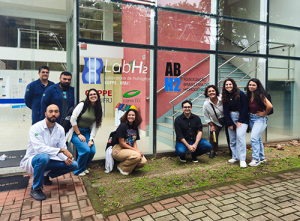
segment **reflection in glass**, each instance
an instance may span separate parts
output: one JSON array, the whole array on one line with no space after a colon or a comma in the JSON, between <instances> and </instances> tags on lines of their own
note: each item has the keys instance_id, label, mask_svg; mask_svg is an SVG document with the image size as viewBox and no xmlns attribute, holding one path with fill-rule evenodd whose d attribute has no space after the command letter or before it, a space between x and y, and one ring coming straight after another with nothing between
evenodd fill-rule
<instances>
[{"instance_id":1,"label":"reflection in glass","mask_svg":"<svg viewBox=\"0 0 300 221\"><path fill-rule=\"evenodd\" d=\"M182 9L194 11L209 13L211 13L211 0L188 0L184 1L180 0L158 0L158 5L169 7Z\"/></svg>"},{"instance_id":2,"label":"reflection in glass","mask_svg":"<svg viewBox=\"0 0 300 221\"><path fill-rule=\"evenodd\" d=\"M300 56L299 52L295 49L295 45L296 47L299 40L300 35L300 31L296 31L287 29L270 27L270 35L269 42L270 40L269 49L269 53L274 55L287 56Z\"/></svg>"},{"instance_id":3,"label":"reflection in glass","mask_svg":"<svg viewBox=\"0 0 300 221\"><path fill-rule=\"evenodd\" d=\"M244 22L240 22L220 19L219 36L219 49L222 51L229 51L251 53L263 53L265 52L258 50L266 44L260 40L263 35L264 37L264 33L261 33L261 27L265 27L263 26Z\"/></svg>"},{"instance_id":4,"label":"reflection in glass","mask_svg":"<svg viewBox=\"0 0 300 221\"><path fill-rule=\"evenodd\" d=\"M215 23L215 19L209 17L205 17L173 12L161 10L158 13L158 44L163 46L178 47L189 48L204 49L209 50L212 42L213 45L214 43L215 36L211 36L211 28L216 27L211 23Z\"/></svg>"},{"instance_id":5,"label":"reflection in glass","mask_svg":"<svg viewBox=\"0 0 300 221\"><path fill-rule=\"evenodd\" d=\"M228 16L240 18L255 20L260 20L260 13L262 13L266 14L266 12L261 12L260 7L260 0L253 0L249 1L241 0L233 0L235 1L229 0L220 0L219 7L219 15L223 15Z\"/></svg>"},{"instance_id":6,"label":"reflection in glass","mask_svg":"<svg viewBox=\"0 0 300 221\"><path fill-rule=\"evenodd\" d=\"M270 14L269 19L270 23L274 23L279 24L293 26L299 27L299 20L300 16L299 11L300 5L300 1L296 0L284 0L286 1L278 0L271 0L270 3Z\"/></svg>"},{"instance_id":7,"label":"reflection in glass","mask_svg":"<svg viewBox=\"0 0 300 221\"><path fill-rule=\"evenodd\" d=\"M149 44L151 9L141 6L124 5L119 3L107 2L99 0L95 1L79 0L79 26L80 38L112 41L145 44Z\"/></svg>"}]
</instances>

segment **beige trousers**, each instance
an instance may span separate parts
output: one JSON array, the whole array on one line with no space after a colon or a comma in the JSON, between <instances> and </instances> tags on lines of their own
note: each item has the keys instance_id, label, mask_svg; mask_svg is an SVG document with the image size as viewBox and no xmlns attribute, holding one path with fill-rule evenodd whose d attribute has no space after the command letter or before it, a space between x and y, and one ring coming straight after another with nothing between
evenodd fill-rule
<instances>
[{"instance_id":1,"label":"beige trousers","mask_svg":"<svg viewBox=\"0 0 300 221\"><path fill-rule=\"evenodd\" d=\"M118 144L117 144L113 147L112 154L113 158L116 160L121 162L119 165L119 167L123 172L130 173L135 169L141 168L145 166L147 162L147 159L143 156L141 159L141 155L137 152L133 150L123 148Z\"/></svg>"}]
</instances>

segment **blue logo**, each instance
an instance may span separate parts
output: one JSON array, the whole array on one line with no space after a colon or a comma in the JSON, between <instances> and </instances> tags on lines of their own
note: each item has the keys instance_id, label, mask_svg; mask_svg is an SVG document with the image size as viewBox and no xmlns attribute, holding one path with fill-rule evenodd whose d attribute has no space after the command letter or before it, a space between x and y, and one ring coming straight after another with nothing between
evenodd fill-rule
<instances>
[{"instance_id":1,"label":"blue logo","mask_svg":"<svg viewBox=\"0 0 300 221\"><path fill-rule=\"evenodd\" d=\"M92 58L84 57L85 64L84 69L82 75L82 80L84 84L101 84L101 80L100 76L103 68L103 60L99 58Z\"/></svg>"}]
</instances>

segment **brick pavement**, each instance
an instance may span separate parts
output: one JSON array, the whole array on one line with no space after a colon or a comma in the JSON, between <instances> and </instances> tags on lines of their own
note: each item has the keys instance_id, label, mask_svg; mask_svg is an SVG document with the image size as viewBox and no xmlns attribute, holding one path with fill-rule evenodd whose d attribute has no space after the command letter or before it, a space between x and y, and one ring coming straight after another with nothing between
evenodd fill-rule
<instances>
[{"instance_id":1,"label":"brick pavement","mask_svg":"<svg viewBox=\"0 0 300 221\"><path fill-rule=\"evenodd\" d=\"M300 220L300 172L285 173L276 177L269 177L258 180L254 180L252 184L248 185L236 184L202 191L194 192L156 202L134 209L118 213L109 217L103 218L101 214L96 214L89 199L81 178L71 174L67 174L56 179L52 179L54 185L50 186L45 186L44 191L47 197L45 201L40 202L33 199L29 195L32 183L32 176L30 179L29 184L27 189L0 193L0 221L10 221L19 220L26 221L41 220L54 221L63 220L112 221L125 221L129 220L140 221L153 221L178 220L182 221L197 220L209 221L214 220L285 220L289 221L294 220Z\"/></svg>"}]
</instances>

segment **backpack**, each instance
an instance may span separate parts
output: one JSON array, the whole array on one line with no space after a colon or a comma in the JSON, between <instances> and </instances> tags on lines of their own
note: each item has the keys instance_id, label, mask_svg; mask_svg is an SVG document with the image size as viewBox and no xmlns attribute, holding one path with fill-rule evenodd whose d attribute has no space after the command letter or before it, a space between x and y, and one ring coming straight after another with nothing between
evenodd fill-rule
<instances>
[{"instance_id":1,"label":"backpack","mask_svg":"<svg viewBox=\"0 0 300 221\"><path fill-rule=\"evenodd\" d=\"M118 143L117 130L114 131L110 133L106 147L106 150L109 146L113 146ZM126 129L127 131L128 127L126 124Z\"/></svg>"},{"instance_id":2,"label":"backpack","mask_svg":"<svg viewBox=\"0 0 300 221\"><path fill-rule=\"evenodd\" d=\"M74 110L77 105L72 107L67 111L66 117L62 119L61 123L60 123L63 128L64 128L65 134L69 133L68 132L72 127L71 122L70 124L70 119ZM80 114L77 119L77 123L78 121L81 117L83 113L87 110L87 106L85 102L83 101L82 101L79 103L83 102L84 104L84 106Z\"/></svg>"},{"instance_id":3,"label":"backpack","mask_svg":"<svg viewBox=\"0 0 300 221\"><path fill-rule=\"evenodd\" d=\"M117 142L117 138L118 140L117 135L117 130L114 131L110 133L106 147L106 149L110 146L114 146Z\"/></svg>"},{"instance_id":4,"label":"backpack","mask_svg":"<svg viewBox=\"0 0 300 221\"><path fill-rule=\"evenodd\" d=\"M271 103L272 105L271 97L270 93L269 95L268 93L266 97ZM267 114L270 115L274 113L273 107L270 112ZM265 108L265 107L264 106L264 108Z\"/></svg>"}]
</instances>

